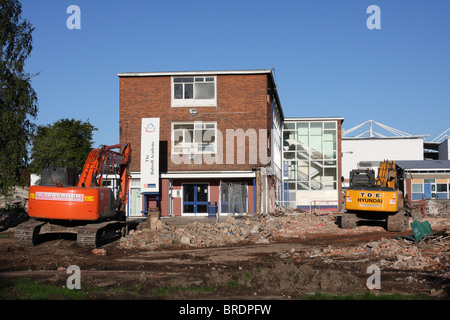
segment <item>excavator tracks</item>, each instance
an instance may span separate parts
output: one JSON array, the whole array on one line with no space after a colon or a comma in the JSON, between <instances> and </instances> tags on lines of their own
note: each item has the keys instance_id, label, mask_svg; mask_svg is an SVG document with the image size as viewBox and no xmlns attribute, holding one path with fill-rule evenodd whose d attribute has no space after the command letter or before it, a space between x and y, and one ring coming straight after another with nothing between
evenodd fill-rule
<instances>
[{"instance_id":1,"label":"excavator tracks","mask_svg":"<svg viewBox=\"0 0 450 320\"><path fill-rule=\"evenodd\" d=\"M109 221L105 222L86 225L78 228L77 237L77 244L79 247L90 248L96 248L100 245L114 239L119 237L125 234L126 223L119 221Z\"/></svg>"},{"instance_id":2,"label":"excavator tracks","mask_svg":"<svg viewBox=\"0 0 450 320\"><path fill-rule=\"evenodd\" d=\"M126 221L108 221L76 226L68 226L46 221L41 221L32 219L16 227L14 237L16 244L24 246L33 246L37 244L41 235L51 233L73 233L77 234L77 245L80 247L93 249L117 239L126 234Z\"/></svg>"},{"instance_id":3,"label":"excavator tracks","mask_svg":"<svg viewBox=\"0 0 450 320\"><path fill-rule=\"evenodd\" d=\"M32 246L37 244L41 226L47 222L31 219L21 224L15 228L14 239L17 244L25 246Z\"/></svg>"},{"instance_id":4,"label":"excavator tracks","mask_svg":"<svg viewBox=\"0 0 450 320\"><path fill-rule=\"evenodd\" d=\"M387 220L387 230L393 232L400 232L404 231L408 228L409 224L409 218L410 216L406 212L402 210L402 211L388 217Z\"/></svg>"}]
</instances>

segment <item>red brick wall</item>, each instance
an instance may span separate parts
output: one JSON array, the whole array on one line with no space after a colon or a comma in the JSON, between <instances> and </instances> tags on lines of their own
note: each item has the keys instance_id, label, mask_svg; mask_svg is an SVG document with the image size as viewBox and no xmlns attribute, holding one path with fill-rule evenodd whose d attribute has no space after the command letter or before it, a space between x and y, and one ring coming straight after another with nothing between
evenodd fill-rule
<instances>
[{"instance_id":1,"label":"red brick wall","mask_svg":"<svg viewBox=\"0 0 450 320\"><path fill-rule=\"evenodd\" d=\"M192 107L171 107L171 76L120 77L120 143L130 142L133 154L131 165L131 171L136 172L140 171L140 138L141 118L160 117L160 141L167 143L167 171L221 170L251 170L251 168L260 165L249 163L249 152L253 153L257 152L257 145L248 143L248 138L245 144L245 151L246 159L244 164L237 164L237 154L236 145L234 151L235 159L234 164L226 164L226 129L255 129L258 133L260 129L271 129L271 107L267 98L268 74L250 74L246 75L217 75L217 107L196 107L197 115L191 115L189 111ZM170 160L171 142L171 122L192 122L194 121L216 121L218 130L223 133L223 164L175 164Z\"/></svg>"}]
</instances>

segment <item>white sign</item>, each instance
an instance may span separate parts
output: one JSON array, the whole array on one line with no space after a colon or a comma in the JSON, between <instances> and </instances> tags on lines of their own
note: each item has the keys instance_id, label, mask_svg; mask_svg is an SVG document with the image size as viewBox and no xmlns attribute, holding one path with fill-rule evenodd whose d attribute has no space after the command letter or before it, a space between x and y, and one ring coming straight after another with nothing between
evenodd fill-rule
<instances>
[{"instance_id":1,"label":"white sign","mask_svg":"<svg viewBox=\"0 0 450 320\"><path fill-rule=\"evenodd\" d=\"M159 192L159 144L160 122L160 118L142 118L141 137L141 192Z\"/></svg>"}]
</instances>

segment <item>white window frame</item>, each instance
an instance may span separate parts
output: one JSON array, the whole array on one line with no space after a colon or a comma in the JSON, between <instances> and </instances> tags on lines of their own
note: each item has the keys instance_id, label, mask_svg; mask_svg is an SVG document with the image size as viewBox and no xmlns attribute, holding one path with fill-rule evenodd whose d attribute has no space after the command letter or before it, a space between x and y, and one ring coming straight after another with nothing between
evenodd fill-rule
<instances>
[{"instance_id":1,"label":"white window frame","mask_svg":"<svg viewBox=\"0 0 450 320\"><path fill-rule=\"evenodd\" d=\"M217 107L217 76L211 75L200 75L198 76L193 75L189 76L171 76L171 106L174 107ZM195 99L195 85L194 86L194 91L193 93L194 97L191 99L184 99L186 98L179 99L175 99L175 85L174 78L194 78L193 84L195 84L195 77L196 78L214 78L214 99Z\"/></svg>"},{"instance_id":2,"label":"white window frame","mask_svg":"<svg viewBox=\"0 0 450 320\"><path fill-rule=\"evenodd\" d=\"M171 127L171 153L174 154L215 154L217 151L217 122L209 122L195 121L193 122L172 122ZM194 138L192 136L192 146L183 147L191 149L188 151L175 151L175 129L173 128L177 125L193 125ZM213 144L213 151L202 151L195 147L195 135L196 131L205 129L205 125L214 125L214 136L215 138ZM186 133L183 133L183 137L184 135Z\"/></svg>"}]
</instances>

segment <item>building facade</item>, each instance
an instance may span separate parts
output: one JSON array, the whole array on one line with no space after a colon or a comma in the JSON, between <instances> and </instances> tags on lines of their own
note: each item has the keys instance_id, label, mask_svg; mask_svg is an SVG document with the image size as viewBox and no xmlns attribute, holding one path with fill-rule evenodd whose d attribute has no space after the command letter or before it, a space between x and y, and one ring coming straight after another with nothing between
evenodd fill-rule
<instances>
[{"instance_id":1,"label":"building facade","mask_svg":"<svg viewBox=\"0 0 450 320\"><path fill-rule=\"evenodd\" d=\"M424 160L424 140L428 135L412 135L407 133L372 120L369 120L348 130L343 130L344 134L342 140L342 164L344 183L344 187L348 187L350 171L354 169L374 169L377 175L379 163L385 160Z\"/></svg>"},{"instance_id":2,"label":"building facade","mask_svg":"<svg viewBox=\"0 0 450 320\"><path fill-rule=\"evenodd\" d=\"M124 73L118 74L120 83L120 141L131 143L133 154L131 165L132 177L128 210L128 216L139 216L155 209L160 210L162 216L198 216L207 215L215 210L219 214L257 212L271 210L277 200L281 179L282 154L281 150L282 140L281 136L283 115L273 75L271 70L233 70L227 71ZM143 181L146 174L144 151L151 148L143 137L144 133L154 130L159 133L157 149L157 192L143 192L147 185ZM159 124L156 128L151 121L143 128L145 118Z\"/></svg>"},{"instance_id":3,"label":"building facade","mask_svg":"<svg viewBox=\"0 0 450 320\"><path fill-rule=\"evenodd\" d=\"M341 180L341 127L344 119L340 117L330 117L328 118L285 118L283 129L283 169L284 205L308 210L313 206L317 208L340 208Z\"/></svg>"},{"instance_id":4,"label":"building facade","mask_svg":"<svg viewBox=\"0 0 450 320\"><path fill-rule=\"evenodd\" d=\"M396 161L396 164L400 171L403 178L402 185L401 187L406 197L414 201L435 199L446 200L450 199L450 160L431 160L415 161L411 160L409 161Z\"/></svg>"}]
</instances>

